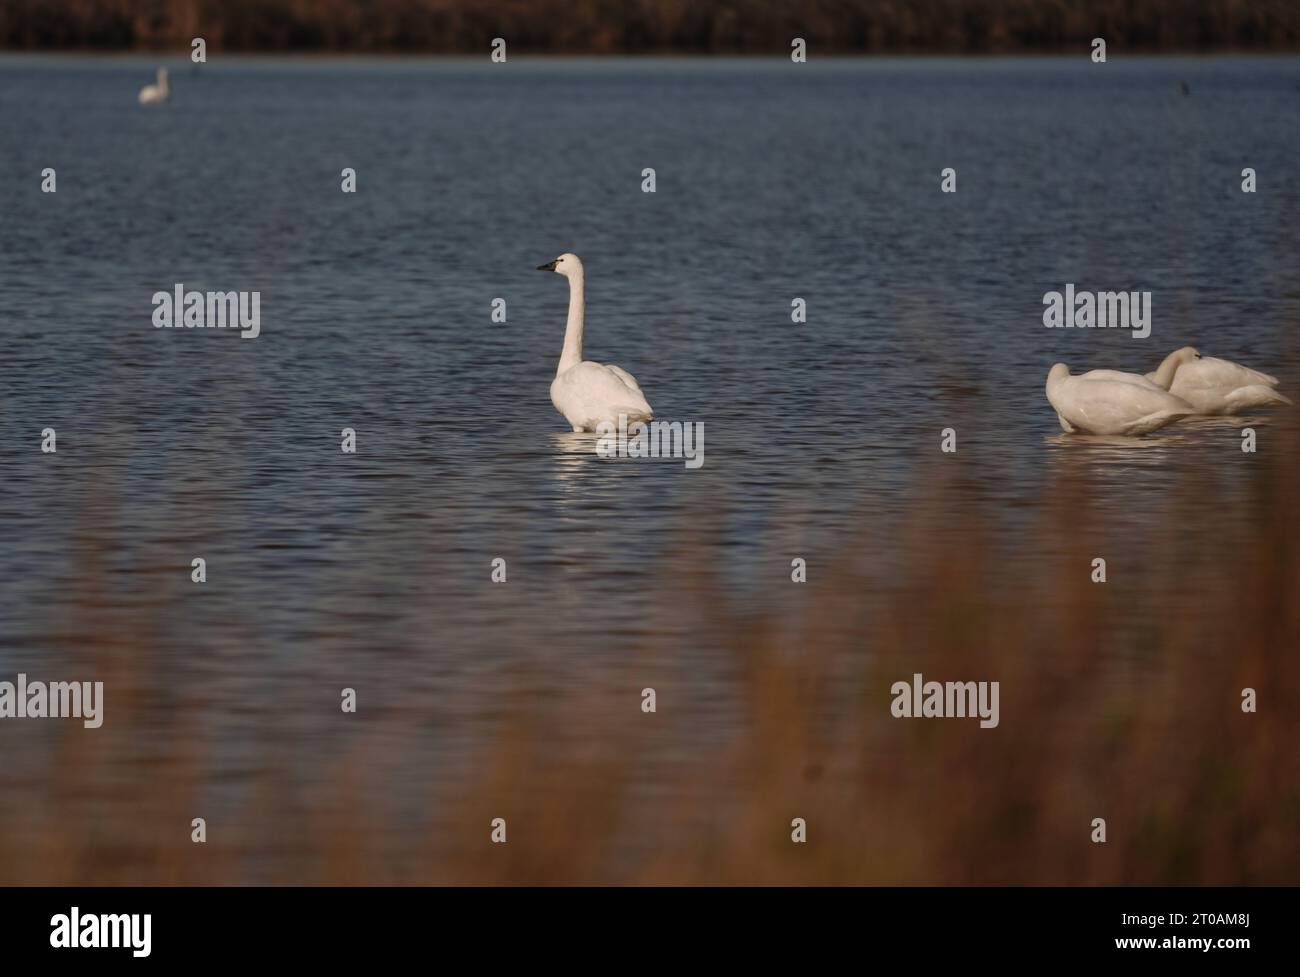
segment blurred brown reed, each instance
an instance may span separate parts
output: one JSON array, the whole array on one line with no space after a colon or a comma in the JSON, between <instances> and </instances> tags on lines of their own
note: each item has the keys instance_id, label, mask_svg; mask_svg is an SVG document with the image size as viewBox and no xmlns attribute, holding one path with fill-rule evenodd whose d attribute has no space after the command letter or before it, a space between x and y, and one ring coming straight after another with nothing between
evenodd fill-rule
<instances>
[{"instance_id":1,"label":"blurred brown reed","mask_svg":"<svg viewBox=\"0 0 1300 977\"><path fill-rule=\"evenodd\" d=\"M1274 882L1300 879L1300 640L1300 530L1296 514L1300 426L1281 414L1267 434L1276 448L1249 464L1262 522L1244 537L1218 527L1219 488L1211 477L1175 485L1128 567L1104 587L1091 583L1086 570L1108 516L1086 464L1050 466L1044 504L1013 534L958 465L934 465L918 482L904 526L864 525L799 588L779 574L763 594L735 595L722 578L719 542L711 533L683 534L661 571L661 604L696 621L700 644L720 656L725 682L701 684L702 658L647 630L628 639L628 656L613 682L576 691L541 687L534 666L517 670L498 732L480 739L454 776L437 776L414 742L433 705L417 702L369 719L329 755L316 782L297 775L305 757L321 760L311 737L289 731L263 743L262 773L237 810L212 808L214 736L195 711L170 702L157 637L173 609L164 597L123 619L100 592L102 549L114 535L111 493L86 515L78 620L67 621L57 651L93 664L113 688L113 720L96 733L57 723L39 756L11 759L8 788L0 799L0 883L675 883ZM935 679L1000 681L1001 723L989 731L970 721L894 719L889 686L916 673ZM1011 550L1029 550L1041 572L1024 581L1003 575ZM210 812L207 845L190 843L190 817ZM1117 630L1113 620L1136 603L1142 626ZM507 818L509 843L491 844L489 822ZM656 688L658 712L640 712L640 689ZM808 843L790 842L793 817L808 820ZM1089 841L1094 817L1107 819L1107 844ZM1259 712L1240 711L1244 687L1258 690ZM886 549L903 556L898 566L876 558Z\"/></svg>"}]
</instances>

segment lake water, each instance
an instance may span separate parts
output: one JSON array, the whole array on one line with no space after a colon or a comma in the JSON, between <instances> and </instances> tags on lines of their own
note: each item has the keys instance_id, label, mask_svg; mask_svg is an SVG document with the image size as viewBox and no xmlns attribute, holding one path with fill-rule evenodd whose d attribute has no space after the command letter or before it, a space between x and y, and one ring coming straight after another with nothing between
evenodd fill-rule
<instances>
[{"instance_id":1,"label":"lake water","mask_svg":"<svg viewBox=\"0 0 1300 977\"><path fill-rule=\"evenodd\" d=\"M859 526L899 520L935 465L960 462L971 499L997 504L1008 533L1053 501L1043 486L1066 469L1113 497L1111 538L1136 540L1169 483L1214 476L1223 524L1259 532L1235 425L1185 424L1130 448L1062 438L1042 387L1051 363L1145 371L1183 344L1269 371L1299 390L1300 63L1295 59L1121 59L1095 66L1086 59L821 61L240 61L173 66L171 104L147 111L135 103L155 64L141 59L0 58L0 539L0 677L24 669L69 679L106 641L130 662L147 634L148 694L196 718L229 785L251 775L267 742L298 735L332 743L340 687L361 687L367 709L405 709L430 725L417 759L432 765L503 713L501 693L525 666L536 690L582 687L647 643L699 657L701 687L726 688L689 613L658 598L692 540L708 540L738 607L763 606L799 555L815 567ZM567 250L587 265L587 356L634 372L660 419L704 422L706 462L599 460L548 401L568 303L565 281L534 268ZM151 295L174 287L261 291L261 337L152 328ZM1042 295L1065 286L1152 291L1153 333L1043 328ZM0 727L0 751L50 734L14 724ZM957 430L958 455L939 454L942 428ZM192 557L207 559L207 584L189 582ZM339 451L342 428L357 430L356 456ZM342 168L356 169L358 193L339 192ZM1259 192L1241 193L1243 166L1257 170ZM57 194L39 192L43 168L57 170ZM40 453L44 427L57 429L57 454ZM944 167L957 170L957 193L939 192ZM490 582L493 558L506 559L508 583ZM807 323L791 322L793 298L807 300ZM641 192L643 168L656 169L656 193ZM496 297L507 300L507 322L490 320ZM1037 567L1011 564L1007 578L1033 577ZM145 731L123 770L151 749Z\"/></svg>"}]
</instances>

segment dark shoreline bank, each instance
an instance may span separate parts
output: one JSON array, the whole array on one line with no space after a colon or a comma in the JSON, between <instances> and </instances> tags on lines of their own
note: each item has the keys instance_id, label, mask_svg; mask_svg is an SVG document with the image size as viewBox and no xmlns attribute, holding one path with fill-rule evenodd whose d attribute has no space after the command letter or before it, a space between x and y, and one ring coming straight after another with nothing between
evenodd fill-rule
<instances>
[{"instance_id":1,"label":"dark shoreline bank","mask_svg":"<svg viewBox=\"0 0 1300 977\"><path fill-rule=\"evenodd\" d=\"M1105 38L1109 54L1300 52L1300 5L1272 0L1146 0L1099 0L1059 6L1024 0L792 0L732 0L726 3L648 2L593 0L500 0L486 5L469 0L318 0L308 6L291 0L12 0L0 7L0 51L187 51L192 38L203 37L210 52L447 55L486 55L496 37L504 38L511 55L789 55L792 39L805 38L810 55L995 55L1089 53L1093 37Z\"/></svg>"}]
</instances>

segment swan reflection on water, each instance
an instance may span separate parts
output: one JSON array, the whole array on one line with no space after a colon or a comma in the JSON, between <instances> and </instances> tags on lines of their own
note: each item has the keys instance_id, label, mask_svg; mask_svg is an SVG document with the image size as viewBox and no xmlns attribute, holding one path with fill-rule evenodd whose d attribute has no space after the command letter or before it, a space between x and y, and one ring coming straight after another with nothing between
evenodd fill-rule
<instances>
[{"instance_id":1,"label":"swan reflection on water","mask_svg":"<svg viewBox=\"0 0 1300 977\"><path fill-rule=\"evenodd\" d=\"M577 503L588 509L594 501L599 502L604 492L610 485L609 473L617 466L609 465L595 453L598 437L594 432L549 432L547 445L553 460L551 468L555 487L555 500L565 505Z\"/></svg>"},{"instance_id":2,"label":"swan reflection on water","mask_svg":"<svg viewBox=\"0 0 1300 977\"><path fill-rule=\"evenodd\" d=\"M1096 435L1058 432L1044 438L1045 446L1054 449L1048 466L1059 474L1068 471L1078 473L1085 469L1129 468L1156 469L1192 469L1197 464L1193 458L1204 458L1205 452L1240 451L1242 440L1241 431L1247 428L1260 429L1268 426L1271 419L1266 417L1199 416L1186 418L1156 434L1145 436Z\"/></svg>"},{"instance_id":3,"label":"swan reflection on water","mask_svg":"<svg viewBox=\"0 0 1300 977\"><path fill-rule=\"evenodd\" d=\"M1158 449L1164 447L1208 444L1216 432L1232 429L1267 427L1271 421L1270 417L1218 416L1192 416L1180 420L1175 427L1168 428L1160 433L1146 436L1102 435L1060 432L1045 438L1047 444L1058 447L1079 448L1108 448L1122 450Z\"/></svg>"},{"instance_id":4,"label":"swan reflection on water","mask_svg":"<svg viewBox=\"0 0 1300 977\"><path fill-rule=\"evenodd\" d=\"M1062 432L1045 438L1045 443L1055 447L1074 449L1090 449L1094 451L1118 451L1122 452L1145 451L1158 451L1178 445L1191 443L1192 439L1184 435L1166 435L1159 437L1146 437L1113 435L1071 434Z\"/></svg>"}]
</instances>

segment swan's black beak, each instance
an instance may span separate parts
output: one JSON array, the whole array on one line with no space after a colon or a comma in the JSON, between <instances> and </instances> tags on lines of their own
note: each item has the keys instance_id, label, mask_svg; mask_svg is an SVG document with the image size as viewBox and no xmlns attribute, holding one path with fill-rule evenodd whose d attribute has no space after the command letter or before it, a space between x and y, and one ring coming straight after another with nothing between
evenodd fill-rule
<instances>
[{"instance_id":1,"label":"swan's black beak","mask_svg":"<svg viewBox=\"0 0 1300 977\"><path fill-rule=\"evenodd\" d=\"M548 263L538 266L538 270L554 271L558 261L558 258Z\"/></svg>"}]
</instances>

